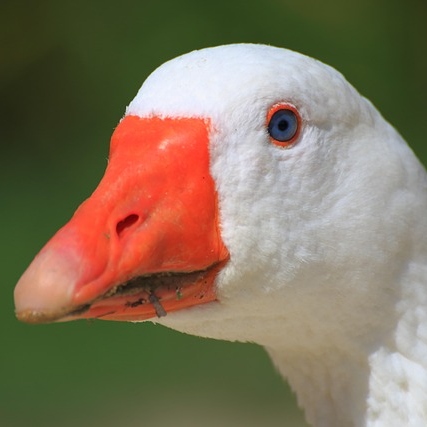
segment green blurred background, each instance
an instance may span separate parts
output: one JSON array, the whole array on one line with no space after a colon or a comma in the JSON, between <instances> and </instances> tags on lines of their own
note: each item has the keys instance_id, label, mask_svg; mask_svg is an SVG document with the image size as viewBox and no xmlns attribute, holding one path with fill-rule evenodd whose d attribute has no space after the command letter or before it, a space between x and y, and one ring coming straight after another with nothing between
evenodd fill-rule
<instances>
[{"instance_id":1,"label":"green blurred background","mask_svg":"<svg viewBox=\"0 0 427 427\"><path fill-rule=\"evenodd\" d=\"M44 426L219 426L304 426L303 418L289 389L274 370L262 349L250 344L226 343L186 336L157 326L82 321L73 323L38 326L21 325L14 318L12 292L18 278L41 246L71 215L78 204L91 193L105 169L109 138L113 129L142 82L152 70L166 60L193 49L233 42L259 42L288 47L318 58L339 69L401 132L424 162L427 158L427 99L427 8L425 0L364 0L354 1L324 0L202 1L198 0L164 1L125 0L23 1L2 0L0 6L0 159L1 279L0 302L0 427Z\"/></svg>"}]
</instances>

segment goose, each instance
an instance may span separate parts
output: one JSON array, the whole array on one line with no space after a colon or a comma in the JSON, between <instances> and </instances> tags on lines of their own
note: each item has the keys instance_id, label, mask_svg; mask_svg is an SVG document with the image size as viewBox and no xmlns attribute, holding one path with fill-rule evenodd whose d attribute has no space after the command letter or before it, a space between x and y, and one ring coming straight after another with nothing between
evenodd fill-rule
<instances>
[{"instance_id":1,"label":"goose","mask_svg":"<svg viewBox=\"0 0 427 427\"><path fill-rule=\"evenodd\" d=\"M288 380L310 424L317 427L427 426L427 176L421 164L397 131L336 70L316 60L290 50L257 44L234 44L193 51L163 64L146 79L112 135L108 166L99 186L36 256L15 287L16 317L24 322L35 323L91 318L121 321L152 321L189 334L218 339L257 343L265 348L279 372Z\"/></svg>"}]
</instances>

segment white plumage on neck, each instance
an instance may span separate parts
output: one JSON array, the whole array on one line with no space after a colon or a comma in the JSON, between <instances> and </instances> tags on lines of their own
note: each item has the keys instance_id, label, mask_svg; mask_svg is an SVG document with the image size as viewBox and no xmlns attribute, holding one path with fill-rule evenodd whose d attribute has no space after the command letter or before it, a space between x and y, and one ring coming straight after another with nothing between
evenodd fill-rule
<instances>
[{"instance_id":1,"label":"white plumage on neck","mask_svg":"<svg viewBox=\"0 0 427 427\"><path fill-rule=\"evenodd\" d=\"M427 180L424 170L404 141L367 100L359 95L338 72L320 62L291 51L258 45L232 45L192 52L165 64L148 78L128 108L127 114L143 116L205 117L211 125L211 173L215 180L219 198L222 237L230 253L230 260L217 279L218 302L172 313L158 322L175 329L197 335L229 340L250 341L264 345L280 371L290 382L311 423L316 426L423 426L427 424ZM303 122L299 142L289 150L270 145L265 126L267 110L277 102L289 102L299 110Z\"/></svg>"}]
</instances>

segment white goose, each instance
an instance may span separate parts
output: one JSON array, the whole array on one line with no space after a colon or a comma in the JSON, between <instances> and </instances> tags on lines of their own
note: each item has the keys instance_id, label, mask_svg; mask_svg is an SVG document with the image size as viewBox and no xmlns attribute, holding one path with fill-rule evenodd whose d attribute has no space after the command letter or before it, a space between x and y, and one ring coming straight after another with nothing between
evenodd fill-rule
<instances>
[{"instance_id":1,"label":"white goose","mask_svg":"<svg viewBox=\"0 0 427 427\"><path fill-rule=\"evenodd\" d=\"M291 51L262 45L231 45L192 52L163 65L146 80L112 137L110 161L101 184L70 220L47 244L20 279L15 291L17 318L30 323L93 317L116 320L151 320L188 333L228 340L251 341L264 346L283 376L289 380L310 423L316 427L377 426L427 426L427 181L425 171L401 137L337 71L315 60Z\"/></svg>"}]
</instances>

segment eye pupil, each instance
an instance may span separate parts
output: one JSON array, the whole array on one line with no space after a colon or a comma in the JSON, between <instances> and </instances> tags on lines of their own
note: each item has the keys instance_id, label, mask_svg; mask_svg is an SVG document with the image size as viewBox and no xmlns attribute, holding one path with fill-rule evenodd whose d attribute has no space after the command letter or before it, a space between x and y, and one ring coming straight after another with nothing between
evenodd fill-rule
<instances>
[{"instance_id":1,"label":"eye pupil","mask_svg":"<svg viewBox=\"0 0 427 427\"><path fill-rule=\"evenodd\" d=\"M288 130L289 124L287 121L283 120L281 120L278 125L279 130L284 131Z\"/></svg>"},{"instance_id":2,"label":"eye pupil","mask_svg":"<svg viewBox=\"0 0 427 427\"><path fill-rule=\"evenodd\" d=\"M291 142L297 133L299 125L297 115L293 110L289 108L284 107L274 112L269 121L268 126L268 132L272 139L278 142L282 143Z\"/></svg>"}]
</instances>

